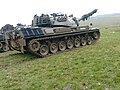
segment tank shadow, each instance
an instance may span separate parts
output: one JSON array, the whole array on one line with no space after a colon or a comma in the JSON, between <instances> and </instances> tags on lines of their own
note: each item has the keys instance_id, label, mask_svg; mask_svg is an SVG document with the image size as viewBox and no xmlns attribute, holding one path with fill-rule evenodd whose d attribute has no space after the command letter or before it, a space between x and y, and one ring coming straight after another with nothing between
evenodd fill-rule
<instances>
[{"instance_id":1,"label":"tank shadow","mask_svg":"<svg viewBox=\"0 0 120 90\"><path fill-rule=\"evenodd\" d=\"M20 56L18 57L25 58L31 60L35 59L40 58L40 56L27 52L23 53L25 54L21 53L17 53L9 55L11 56L15 56L14 57Z\"/></svg>"},{"instance_id":2,"label":"tank shadow","mask_svg":"<svg viewBox=\"0 0 120 90\"><path fill-rule=\"evenodd\" d=\"M21 53L17 53L19 52L11 54L5 56L1 56L0 59L0 64L1 62L0 67L1 68L8 68L14 65L18 65L32 61L37 60L38 60L39 56L32 54L27 52L23 54ZM4 63L3 64L3 62L4 62Z\"/></svg>"}]
</instances>

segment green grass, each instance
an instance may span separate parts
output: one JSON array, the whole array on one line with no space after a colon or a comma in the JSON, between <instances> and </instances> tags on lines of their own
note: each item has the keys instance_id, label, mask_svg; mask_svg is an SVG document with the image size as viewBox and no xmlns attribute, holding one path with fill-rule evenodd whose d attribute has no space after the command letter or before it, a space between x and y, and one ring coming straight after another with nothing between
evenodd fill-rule
<instances>
[{"instance_id":1,"label":"green grass","mask_svg":"<svg viewBox=\"0 0 120 90\"><path fill-rule=\"evenodd\" d=\"M0 90L52 90L61 90L63 89L68 90L72 89L73 90L120 90L120 27L115 27L117 28L101 29L101 37L97 43L95 45L87 46L79 48L75 48L69 51L61 52L51 56L49 56L42 58L38 58L37 56L30 54L20 54L19 52L15 51L11 51L3 53L0 53Z\"/></svg>"}]
</instances>

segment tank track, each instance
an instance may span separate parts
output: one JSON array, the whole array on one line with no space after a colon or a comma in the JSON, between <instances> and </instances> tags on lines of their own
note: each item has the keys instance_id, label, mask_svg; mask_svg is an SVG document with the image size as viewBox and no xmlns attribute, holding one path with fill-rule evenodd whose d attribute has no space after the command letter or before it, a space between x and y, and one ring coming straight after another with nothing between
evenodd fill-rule
<instances>
[{"instance_id":1,"label":"tank track","mask_svg":"<svg viewBox=\"0 0 120 90\"><path fill-rule=\"evenodd\" d=\"M26 44L28 44L24 47L26 51L27 51L34 54L39 56L42 57L51 55L59 52L62 51L71 49L75 47L77 48L81 46L91 45L96 43L96 42L100 37L100 32L98 31L89 31L91 32L77 33L72 33L60 35L56 36L57 35L50 37L52 36L40 38L30 39L26 41Z\"/></svg>"}]
</instances>

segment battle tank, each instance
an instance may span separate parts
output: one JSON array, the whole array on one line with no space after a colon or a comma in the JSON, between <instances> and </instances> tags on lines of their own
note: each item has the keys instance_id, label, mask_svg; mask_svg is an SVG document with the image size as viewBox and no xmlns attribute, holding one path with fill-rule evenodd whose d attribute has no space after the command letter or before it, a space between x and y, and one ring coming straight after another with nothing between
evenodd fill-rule
<instances>
[{"instance_id":1,"label":"battle tank","mask_svg":"<svg viewBox=\"0 0 120 90\"><path fill-rule=\"evenodd\" d=\"M99 29L97 28L93 28L89 26L80 26L79 23L82 19L84 21L86 20L95 13L97 12L97 9L96 9L91 12L82 16L80 19L77 18L72 15L66 16L68 15L64 14L54 13L49 15L47 14L43 14L40 16L35 15L32 21L32 25L31 26L19 27L16 28L12 31L7 32L5 33L5 37L6 47L10 45L13 49L20 51L23 53L26 51L29 52L33 53L40 56L45 56L49 54L53 54L57 52L58 51L63 51L67 49L71 49L74 47L78 47L88 45L90 45L94 43L99 39L100 35Z\"/></svg>"},{"instance_id":2,"label":"battle tank","mask_svg":"<svg viewBox=\"0 0 120 90\"><path fill-rule=\"evenodd\" d=\"M0 31L1 31L0 34L0 52L5 52L11 49L12 48L8 47L6 48L5 40L5 36L4 33L6 32L14 29L13 25L7 24L6 25L2 27Z\"/></svg>"}]
</instances>

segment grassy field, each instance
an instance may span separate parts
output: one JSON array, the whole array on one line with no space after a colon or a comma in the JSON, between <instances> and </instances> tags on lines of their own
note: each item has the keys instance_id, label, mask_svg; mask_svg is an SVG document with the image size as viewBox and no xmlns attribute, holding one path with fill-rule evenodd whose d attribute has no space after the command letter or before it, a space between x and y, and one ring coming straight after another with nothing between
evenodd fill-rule
<instances>
[{"instance_id":1,"label":"grassy field","mask_svg":"<svg viewBox=\"0 0 120 90\"><path fill-rule=\"evenodd\" d=\"M0 90L120 90L120 27L115 27L117 28L113 28L101 29L101 37L99 41L94 45L77 48L75 48L69 51L61 52L51 56L49 56L42 58L38 58L38 57L31 54L20 54L19 52L15 51L11 51L3 53L0 53Z\"/></svg>"}]
</instances>

